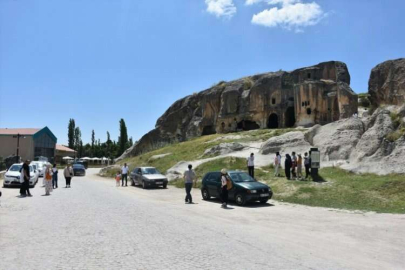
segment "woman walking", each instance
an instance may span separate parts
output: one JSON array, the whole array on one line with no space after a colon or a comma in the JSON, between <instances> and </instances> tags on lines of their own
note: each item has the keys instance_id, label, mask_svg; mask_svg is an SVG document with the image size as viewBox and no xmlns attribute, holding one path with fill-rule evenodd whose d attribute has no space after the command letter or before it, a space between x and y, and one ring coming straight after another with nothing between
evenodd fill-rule
<instances>
[{"instance_id":1,"label":"woman walking","mask_svg":"<svg viewBox=\"0 0 405 270\"><path fill-rule=\"evenodd\" d=\"M50 164L47 164L46 167L44 175L45 183L45 195L50 195L50 193L52 190L52 186L53 186L52 182L53 176L53 172Z\"/></svg>"},{"instance_id":2,"label":"woman walking","mask_svg":"<svg viewBox=\"0 0 405 270\"><path fill-rule=\"evenodd\" d=\"M64 175L66 183L66 187L64 188L70 188L71 179L73 176L73 170L70 165L71 164L67 164L67 165L64 170Z\"/></svg>"},{"instance_id":3,"label":"woman walking","mask_svg":"<svg viewBox=\"0 0 405 270\"><path fill-rule=\"evenodd\" d=\"M221 206L222 208L226 208L228 203L228 181L230 181L228 178L227 170L226 169L222 169L221 172L222 176L221 177L221 200L222 204Z\"/></svg>"},{"instance_id":4,"label":"woman walking","mask_svg":"<svg viewBox=\"0 0 405 270\"><path fill-rule=\"evenodd\" d=\"M58 187L58 170L56 166L56 162L54 165L53 163L52 173L53 171L52 179L53 189L59 188Z\"/></svg>"},{"instance_id":5,"label":"woman walking","mask_svg":"<svg viewBox=\"0 0 405 270\"><path fill-rule=\"evenodd\" d=\"M290 180L291 178L291 171L292 163L291 156L288 154L286 154L285 163L285 174L287 179Z\"/></svg>"}]
</instances>

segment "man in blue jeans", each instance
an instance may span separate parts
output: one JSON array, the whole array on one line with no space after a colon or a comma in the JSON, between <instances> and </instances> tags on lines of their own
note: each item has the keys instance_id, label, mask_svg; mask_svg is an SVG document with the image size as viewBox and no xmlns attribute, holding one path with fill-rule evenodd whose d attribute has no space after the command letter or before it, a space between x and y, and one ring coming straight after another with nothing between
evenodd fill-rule
<instances>
[{"instance_id":1,"label":"man in blue jeans","mask_svg":"<svg viewBox=\"0 0 405 270\"><path fill-rule=\"evenodd\" d=\"M125 163L123 167L121 168L121 172L122 186L124 186L124 179L125 181L125 186L127 186L127 178L129 170L129 168L126 163Z\"/></svg>"},{"instance_id":2,"label":"man in blue jeans","mask_svg":"<svg viewBox=\"0 0 405 270\"><path fill-rule=\"evenodd\" d=\"M192 169L192 165L190 164L188 165L188 169L184 174L185 185L186 193L185 201L187 204L187 202L191 204L192 202L192 198L191 193L192 187L196 177L195 173Z\"/></svg>"}]
</instances>

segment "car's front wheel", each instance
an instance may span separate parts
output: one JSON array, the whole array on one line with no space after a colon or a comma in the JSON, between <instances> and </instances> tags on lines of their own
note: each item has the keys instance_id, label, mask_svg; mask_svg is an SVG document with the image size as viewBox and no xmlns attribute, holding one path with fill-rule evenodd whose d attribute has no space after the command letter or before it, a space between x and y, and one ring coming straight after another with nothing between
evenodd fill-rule
<instances>
[{"instance_id":1,"label":"car's front wheel","mask_svg":"<svg viewBox=\"0 0 405 270\"><path fill-rule=\"evenodd\" d=\"M205 188L203 189L202 190L202 194L203 200L209 200L211 196L210 195L207 189Z\"/></svg>"},{"instance_id":2,"label":"car's front wheel","mask_svg":"<svg viewBox=\"0 0 405 270\"><path fill-rule=\"evenodd\" d=\"M166 189L167 188L167 184L163 184L163 189Z\"/></svg>"},{"instance_id":3,"label":"car's front wheel","mask_svg":"<svg viewBox=\"0 0 405 270\"><path fill-rule=\"evenodd\" d=\"M147 188L147 186L144 180L142 183L142 188L145 189Z\"/></svg>"},{"instance_id":4,"label":"car's front wheel","mask_svg":"<svg viewBox=\"0 0 405 270\"><path fill-rule=\"evenodd\" d=\"M237 205L242 206L246 204L246 200L244 195L242 194L238 194L235 196L235 200L237 204Z\"/></svg>"}]
</instances>

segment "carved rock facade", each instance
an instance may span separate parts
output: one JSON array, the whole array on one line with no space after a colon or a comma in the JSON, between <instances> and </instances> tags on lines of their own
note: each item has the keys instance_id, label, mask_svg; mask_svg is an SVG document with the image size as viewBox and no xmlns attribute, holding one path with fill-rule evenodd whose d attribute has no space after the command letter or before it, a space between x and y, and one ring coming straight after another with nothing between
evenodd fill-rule
<instances>
[{"instance_id":1,"label":"carved rock facade","mask_svg":"<svg viewBox=\"0 0 405 270\"><path fill-rule=\"evenodd\" d=\"M120 159L126 156L132 156L158 148L173 142L186 140L193 137L210 134L231 132L236 129L249 130L263 128L279 128L301 126L309 126L328 123L351 116L357 112L357 96L350 87L350 76L346 64L336 61L331 61L318 64L314 66L298 69L291 72L280 71L256 75L229 82L223 82L204 91L186 97L177 101L157 120L156 128L145 135L129 150Z\"/></svg>"}]
</instances>

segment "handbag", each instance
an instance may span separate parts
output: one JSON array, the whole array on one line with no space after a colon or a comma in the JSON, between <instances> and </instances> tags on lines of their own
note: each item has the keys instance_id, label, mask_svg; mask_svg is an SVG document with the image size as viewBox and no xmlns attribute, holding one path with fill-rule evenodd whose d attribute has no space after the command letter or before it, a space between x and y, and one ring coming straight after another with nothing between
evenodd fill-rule
<instances>
[{"instance_id":1,"label":"handbag","mask_svg":"<svg viewBox=\"0 0 405 270\"><path fill-rule=\"evenodd\" d=\"M233 184L230 178L229 180L229 177L226 177L227 179L227 190L229 190L233 188Z\"/></svg>"},{"instance_id":2,"label":"handbag","mask_svg":"<svg viewBox=\"0 0 405 270\"><path fill-rule=\"evenodd\" d=\"M45 179L49 181L50 180L52 180L52 177L50 173L48 172L50 171L46 171L45 175Z\"/></svg>"}]
</instances>

